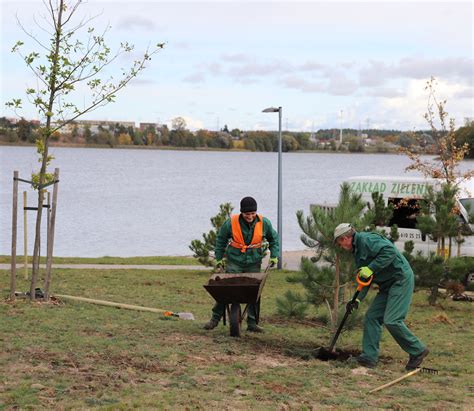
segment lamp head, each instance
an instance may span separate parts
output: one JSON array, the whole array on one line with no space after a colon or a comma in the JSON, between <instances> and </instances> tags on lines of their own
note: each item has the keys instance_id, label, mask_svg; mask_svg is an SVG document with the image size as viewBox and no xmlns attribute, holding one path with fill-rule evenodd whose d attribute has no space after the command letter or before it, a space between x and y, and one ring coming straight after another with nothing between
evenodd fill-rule
<instances>
[{"instance_id":1,"label":"lamp head","mask_svg":"<svg viewBox=\"0 0 474 411\"><path fill-rule=\"evenodd\" d=\"M263 110L261 111L265 113L279 112L280 108L272 107L268 107L270 108L267 108Z\"/></svg>"}]
</instances>

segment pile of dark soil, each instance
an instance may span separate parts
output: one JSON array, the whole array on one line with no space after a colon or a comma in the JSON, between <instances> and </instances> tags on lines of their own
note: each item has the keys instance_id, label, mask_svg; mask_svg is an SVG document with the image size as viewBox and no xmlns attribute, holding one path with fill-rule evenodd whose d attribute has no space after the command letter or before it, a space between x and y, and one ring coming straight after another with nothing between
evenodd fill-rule
<instances>
[{"instance_id":1,"label":"pile of dark soil","mask_svg":"<svg viewBox=\"0 0 474 411\"><path fill-rule=\"evenodd\" d=\"M348 360L352 357L357 357L360 353L359 351L349 350L341 350L337 349L336 351L330 352L327 348L323 347L319 347L315 349L297 349L285 350L285 354L294 357L298 357L305 360L316 359L323 361L339 361L344 362Z\"/></svg>"},{"instance_id":2,"label":"pile of dark soil","mask_svg":"<svg viewBox=\"0 0 474 411\"><path fill-rule=\"evenodd\" d=\"M261 281L261 280L255 278L247 277L234 277L228 278L216 276L215 279L210 279L208 283L208 285L259 285Z\"/></svg>"}]
</instances>

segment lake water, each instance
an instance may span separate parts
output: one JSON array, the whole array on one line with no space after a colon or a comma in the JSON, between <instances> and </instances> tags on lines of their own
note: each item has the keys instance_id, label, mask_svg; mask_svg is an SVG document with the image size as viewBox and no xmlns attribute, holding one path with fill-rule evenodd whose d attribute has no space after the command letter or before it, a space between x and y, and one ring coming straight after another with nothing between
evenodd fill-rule
<instances>
[{"instance_id":1,"label":"lake water","mask_svg":"<svg viewBox=\"0 0 474 411\"><path fill-rule=\"evenodd\" d=\"M277 227L277 153L211 152L120 149L67 148L51 148L54 158L51 169L60 167L60 175L54 253L58 256L82 256L86 257L105 256L190 255L189 243L211 229L210 218L217 214L220 203L231 202L237 212L241 197L252 196L258 201L258 211L269 218ZM283 153L282 165L283 171L283 251L305 249L300 239L301 232L296 219L296 210L302 210L307 214L311 203L337 202L340 184L348 177L360 175L380 175L391 176L402 175L409 162L404 155L379 154ZM38 170L37 155L33 147L0 147L0 254L9 254L11 250L12 175L14 170L18 170L21 178L30 179L32 170ZM23 253L23 234L22 191L28 191L28 206L36 206L36 193L26 183L19 183L18 254ZM29 234L28 247L33 250L34 212L29 212L28 230ZM468 168L474 165L471 161L463 166ZM40 254L46 255L44 246Z\"/></svg>"}]
</instances>

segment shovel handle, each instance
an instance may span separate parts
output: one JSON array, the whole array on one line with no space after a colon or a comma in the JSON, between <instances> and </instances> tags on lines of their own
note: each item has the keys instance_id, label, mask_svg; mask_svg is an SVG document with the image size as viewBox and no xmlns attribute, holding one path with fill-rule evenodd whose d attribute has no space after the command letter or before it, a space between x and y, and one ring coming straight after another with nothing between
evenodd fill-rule
<instances>
[{"instance_id":1,"label":"shovel handle","mask_svg":"<svg viewBox=\"0 0 474 411\"><path fill-rule=\"evenodd\" d=\"M337 340L348 317L350 313L349 310L346 309L345 315L340 323L338 328L333 338L329 347L329 352L333 351ZM369 286L372 282L373 276L369 277L368 281L363 281L360 277L358 273L356 278L357 280L358 286L351 300L352 302L356 301L357 298L360 292L365 286Z\"/></svg>"},{"instance_id":2,"label":"shovel handle","mask_svg":"<svg viewBox=\"0 0 474 411\"><path fill-rule=\"evenodd\" d=\"M359 273L358 273L356 278L357 284L358 282L357 291L359 291L360 292L363 288L370 285L373 279L373 275L371 276L365 281L360 277Z\"/></svg>"}]
</instances>

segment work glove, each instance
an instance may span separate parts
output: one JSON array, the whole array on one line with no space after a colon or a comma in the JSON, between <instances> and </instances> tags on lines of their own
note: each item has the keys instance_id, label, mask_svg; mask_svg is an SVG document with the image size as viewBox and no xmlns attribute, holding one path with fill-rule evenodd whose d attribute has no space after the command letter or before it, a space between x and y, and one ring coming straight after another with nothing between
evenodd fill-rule
<instances>
[{"instance_id":1,"label":"work glove","mask_svg":"<svg viewBox=\"0 0 474 411\"><path fill-rule=\"evenodd\" d=\"M357 310L359 306L360 300L356 299L356 300L352 301L354 300L349 301L346 306L346 311L350 314L355 310Z\"/></svg>"},{"instance_id":2,"label":"work glove","mask_svg":"<svg viewBox=\"0 0 474 411\"><path fill-rule=\"evenodd\" d=\"M215 263L215 271L219 272L223 272L224 270L224 262L221 258L221 260L217 260Z\"/></svg>"},{"instance_id":3,"label":"work glove","mask_svg":"<svg viewBox=\"0 0 474 411\"><path fill-rule=\"evenodd\" d=\"M367 281L373 274L373 272L369 267L365 266L363 267L361 267L358 272L358 275L362 280Z\"/></svg>"},{"instance_id":4,"label":"work glove","mask_svg":"<svg viewBox=\"0 0 474 411\"><path fill-rule=\"evenodd\" d=\"M269 261L269 266L271 267L275 267L278 263L278 257L273 257L275 258L270 258Z\"/></svg>"}]
</instances>

